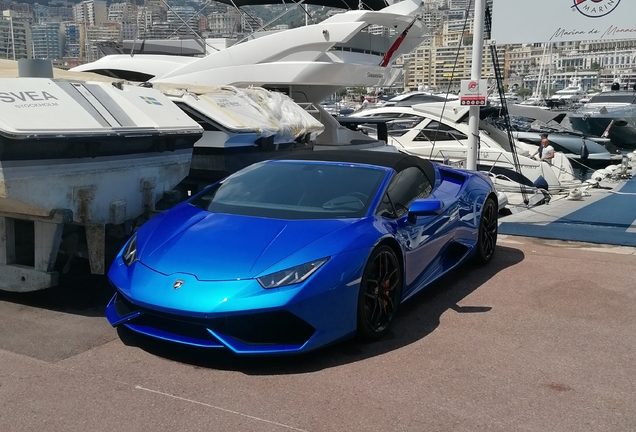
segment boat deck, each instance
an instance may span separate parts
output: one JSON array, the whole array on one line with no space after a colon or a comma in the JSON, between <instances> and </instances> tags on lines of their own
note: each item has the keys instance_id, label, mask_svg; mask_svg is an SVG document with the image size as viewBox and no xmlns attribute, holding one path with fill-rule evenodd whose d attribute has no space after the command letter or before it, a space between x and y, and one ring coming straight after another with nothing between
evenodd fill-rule
<instances>
[{"instance_id":1,"label":"boat deck","mask_svg":"<svg viewBox=\"0 0 636 432\"><path fill-rule=\"evenodd\" d=\"M619 182L613 189L589 189L579 201L564 199L554 201L549 204L529 209L500 219L499 233L505 234L548 239L576 241L623 246L636 246L636 177L626 181Z\"/></svg>"}]
</instances>

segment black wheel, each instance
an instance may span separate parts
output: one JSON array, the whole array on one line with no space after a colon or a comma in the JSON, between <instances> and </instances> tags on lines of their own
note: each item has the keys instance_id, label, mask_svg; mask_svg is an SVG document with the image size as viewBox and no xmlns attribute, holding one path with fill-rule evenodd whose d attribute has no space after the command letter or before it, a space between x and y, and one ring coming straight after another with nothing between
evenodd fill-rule
<instances>
[{"instance_id":1,"label":"black wheel","mask_svg":"<svg viewBox=\"0 0 636 432\"><path fill-rule=\"evenodd\" d=\"M358 335L363 339L369 340L378 338L385 334L397 311L401 297L402 285L402 270L398 259L394 251L389 246L380 246L373 251L365 267L361 282L358 303Z\"/></svg>"},{"instance_id":2,"label":"black wheel","mask_svg":"<svg viewBox=\"0 0 636 432\"><path fill-rule=\"evenodd\" d=\"M498 231L498 214L496 202L490 197L486 199L482 211L478 235L477 250L475 257L475 261L478 263L483 264L489 263L494 256Z\"/></svg>"}]
</instances>

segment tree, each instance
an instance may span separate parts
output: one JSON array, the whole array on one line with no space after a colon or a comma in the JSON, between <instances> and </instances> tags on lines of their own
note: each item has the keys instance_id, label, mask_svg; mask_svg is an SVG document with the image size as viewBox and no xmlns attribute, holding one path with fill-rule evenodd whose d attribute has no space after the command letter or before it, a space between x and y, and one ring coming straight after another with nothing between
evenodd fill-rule
<instances>
[{"instance_id":1,"label":"tree","mask_svg":"<svg viewBox=\"0 0 636 432\"><path fill-rule=\"evenodd\" d=\"M596 62L593 62L591 65L591 70L597 71L600 70L600 64Z\"/></svg>"},{"instance_id":2,"label":"tree","mask_svg":"<svg viewBox=\"0 0 636 432\"><path fill-rule=\"evenodd\" d=\"M568 66L566 70L568 72L573 72L575 71L575 67L573 66Z\"/></svg>"},{"instance_id":3,"label":"tree","mask_svg":"<svg viewBox=\"0 0 636 432\"><path fill-rule=\"evenodd\" d=\"M532 94L532 90L528 88L521 88L517 91L517 95L522 98L524 98L528 97Z\"/></svg>"}]
</instances>

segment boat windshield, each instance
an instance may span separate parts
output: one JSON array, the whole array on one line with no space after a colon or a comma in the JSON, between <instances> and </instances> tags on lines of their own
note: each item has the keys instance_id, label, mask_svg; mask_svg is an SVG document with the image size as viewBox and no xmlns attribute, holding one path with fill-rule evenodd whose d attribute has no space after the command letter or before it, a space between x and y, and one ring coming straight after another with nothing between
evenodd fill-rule
<instances>
[{"instance_id":1,"label":"boat windshield","mask_svg":"<svg viewBox=\"0 0 636 432\"><path fill-rule=\"evenodd\" d=\"M359 218L365 215L387 173L386 169L339 163L332 163L308 161L270 161L256 164L239 171L196 196L189 203L209 212L292 220L307 219L326 219Z\"/></svg>"},{"instance_id":2,"label":"boat windshield","mask_svg":"<svg viewBox=\"0 0 636 432\"><path fill-rule=\"evenodd\" d=\"M636 93L629 93L627 94L603 94L594 96L590 99L589 103L593 104L594 103L613 103L632 104L636 102Z\"/></svg>"}]
</instances>

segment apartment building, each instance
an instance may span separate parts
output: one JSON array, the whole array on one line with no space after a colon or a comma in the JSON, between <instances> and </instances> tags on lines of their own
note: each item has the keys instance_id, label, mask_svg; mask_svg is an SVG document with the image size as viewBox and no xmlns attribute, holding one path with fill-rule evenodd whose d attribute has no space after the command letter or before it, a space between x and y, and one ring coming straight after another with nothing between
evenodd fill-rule
<instances>
[{"instance_id":1,"label":"apartment building","mask_svg":"<svg viewBox=\"0 0 636 432\"><path fill-rule=\"evenodd\" d=\"M136 21L137 10L137 6L127 2L122 2L118 3L113 3L108 6L108 21L121 23L123 22Z\"/></svg>"},{"instance_id":2,"label":"apartment building","mask_svg":"<svg viewBox=\"0 0 636 432\"><path fill-rule=\"evenodd\" d=\"M106 1L96 0L86 0L79 3L73 7L73 18L75 22L88 25L86 26L98 26L107 22L108 20L108 10Z\"/></svg>"},{"instance_id":3,"label":"apartment building","mask_svg":"<svg viewBox=\"0 0 636 432\"><path fill-rule=\"evenodd\" d=\"M517 74L527 74L535 68L537 64L537 60L533 55L533 47L524 43L523 45L513 45L509 46L506 57L507 69Z\"/></svg>"},{"instance_id":4,"label":"apartment building","mask_svg":"<svg viewBox=\"0 0 636 432\"><path fill-rule=\"evenodd\" d=\"M241 18L239 12L234 9L227 9L227 12L214 12L207 15L208 30L211 36L218 37L229 37L237 34L240 29Z\"/></svg>"},{"instance_id":5,"label":"apartment building","mask_svg":"<svg viewBox=\"0 0 636 432\"><path fill-rule=\"evenodd\" d=\"M29 22L19 18L17 12L12 10L4 10L0 19L0 58L5 59L16 60L24 58L31 58L32 54L31 31Z\"/></svg>"},{"instance_id":6,"label":"apartment building","mask_svg":"<svg viewBox=\"0 0 636 432\"><path fill-rule=\"evenodd\" d=\"M102 55L95 44L102 42L122 42L122 36L121 27L120 23L112 22L107 22L99 25L90 26L80 29L85 31L85 35L80 46L80 56L85 58L88 62L97 60Z\"/></svg>"},{"instance_id":7,"label":"apartment building","mask_svg":"<svg viewBox=\"0 0 636 432\"><path fill-rule=\"evenodd\" d=\"M439 89L449 89L455 91L459 90L461 80L470 79L472 64L472 46L439 46L432 45L418 47L405 62L405 90L414 90L423 85ZM482 67L482 78L494 78L494 69L489 48L485 46ZM497 47L501 70L505 72L506 47Z\"/></svg>"},{"instance_id":8,"label":"apartment building","mask_svg":"<svg viewBox=\"0 0 636 432\"><path fill-rule=\"evenodd\" d=\"M173 36L183 38L189 37L187 38L197 37L199 34L199 24L198 20L199 16L196 10L191 6L174 6L167 10L167 22L173 24L175 28ZM196 31L196 34L192 33Z\"/></svg>"},{"instance_id":9,"label":"apartment building","mask_svg":"<svg viewBox=\"0 0 636 432\"><path fill-rule=\"evenodd\" d=\"M59 60L63 58L64 54L64 50L65 34L63 25L60 23L53 23L46 23L36 24L32 26L31 31L33 50L33 58L40 59L44 59Z\"/></svg>"},{"instance_id":10,"label":"apartment building","mask_svg":"<svg viewBox=\"0 0 636 432\"><path fill-rule=\"evenodd\" d=\"M66 59L80 59L80 47L82 39L82 30L83 26L79 24L72 22L64 22L62 24L64 32L64 52L63 57Z\"/></svg>"},{"instance_id":11,"label":"apartment building","mask_svg":"<svg viewBox=\"0 0 636 432\"><path fill-rule=\"evenodd\" d=\"M241 16L241 31L246 33L250 33L258 30L262 27L264 23L263 19L255 16L245 14Z\"/></svg>"}]
</instances>

